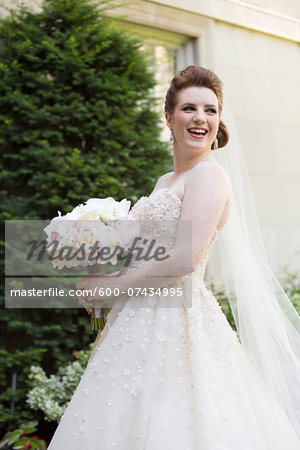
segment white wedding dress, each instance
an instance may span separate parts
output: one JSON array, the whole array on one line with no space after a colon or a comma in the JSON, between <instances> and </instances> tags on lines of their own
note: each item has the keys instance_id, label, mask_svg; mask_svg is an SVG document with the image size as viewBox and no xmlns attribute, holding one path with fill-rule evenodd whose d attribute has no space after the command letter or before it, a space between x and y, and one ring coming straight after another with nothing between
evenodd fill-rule
<instances>
[{"instance_id":1,"label":"white wedding dress","mask_svg":"<svg viewBox=\"0 0 300 450\"><path fill-rule=\"evenodd\" d=\"M131 297L119 308L111 308L105 327L96 343L86 370L50 443L50 450L261 450L300 450L300 441L282 409L268 391L245 355L238 339L228 322L212 292L206 289L203 278L211 247L218 236L219 231L215 230L204 257L196 270L192 274L182 278L173 285L183 287L182 307L159 307L160 297ZM137 218L147 221L165 219L178 219L181 212L181 201L169 188L163 188L139 200L132 209L132 214ZM167 239L174 239L176 229L166 230L162 225L161 235ZM192 307L184 306L192 294ZM192 292L188 287L192 281Z\"/></svg>"}]
</instances>

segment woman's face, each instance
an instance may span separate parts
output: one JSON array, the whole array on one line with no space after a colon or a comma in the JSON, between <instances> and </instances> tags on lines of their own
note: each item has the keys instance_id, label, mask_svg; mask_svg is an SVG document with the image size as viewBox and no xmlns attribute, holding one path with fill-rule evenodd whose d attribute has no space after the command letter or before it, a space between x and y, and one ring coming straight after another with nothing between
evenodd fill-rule
<instances>
[{"instance_id":1,"label":"woman's face","mask_svg":"<svg viewBox=\"0 0 300 450\"><path fill-rule=\"evenodd\" d=\"M187 146L205 150L210 148L216 137L220 119L217 95L210 89L205 87L189 87L180 91L178 95L177 104L172 115L166 114L166 119L168 127L173 130L176 140L177 146Z\"/></svg>"}]
</instances>

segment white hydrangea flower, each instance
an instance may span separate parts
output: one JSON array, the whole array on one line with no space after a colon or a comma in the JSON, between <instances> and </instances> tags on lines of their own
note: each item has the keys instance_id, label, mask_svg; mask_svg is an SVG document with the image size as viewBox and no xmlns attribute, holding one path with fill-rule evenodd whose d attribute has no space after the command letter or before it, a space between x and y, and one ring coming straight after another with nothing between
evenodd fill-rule
<instances>
[{"instance_id":1,"label":"white hydrangea flower","mask_svg":"<svg viewBox=\"0 0 300 450\"><path fill-rule=\"evenodd\" d=\"M28 393L26 402L27 402L33 410L42 410L44 414L45 420L58 422L64 413L67 406L83 374L92 348L92 343L89 350L77 352L76 357L77 359L64 367L60 367L56 375L53 374L48 377L44 371L40 366L31 366L29 376L30 383L32 387Z\"/></svg>"}]
</instances>

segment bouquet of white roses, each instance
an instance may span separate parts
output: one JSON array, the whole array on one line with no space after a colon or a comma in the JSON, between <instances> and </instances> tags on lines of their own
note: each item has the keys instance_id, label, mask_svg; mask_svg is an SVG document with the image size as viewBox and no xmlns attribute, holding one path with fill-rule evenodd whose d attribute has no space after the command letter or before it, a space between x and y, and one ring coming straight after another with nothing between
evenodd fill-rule
<instances>
[{"instance_id":1,"label":"bouquet of white roses","mask_svg":"<svg viewBox=\"0 0 300 450\"><path fill-rule=\"evenodd\" d=\"M88 200L85 204L81 204L65 215L58 214L44 230L47 235L47 250L51 257L53 266L59 269L80 266L86 267L89 273L95 273L100 272L101 265L109 263L116 265L118 261L118 256L128 249L132 241L139 231L139 227L138 222L134 221L129 211L131 202L125 199L119 202L110 197L104 199L94 198ZM92 329L102 329L104 324L102 309L94 309L94 313L92 317Z\"/></svg>"}]
</instances>

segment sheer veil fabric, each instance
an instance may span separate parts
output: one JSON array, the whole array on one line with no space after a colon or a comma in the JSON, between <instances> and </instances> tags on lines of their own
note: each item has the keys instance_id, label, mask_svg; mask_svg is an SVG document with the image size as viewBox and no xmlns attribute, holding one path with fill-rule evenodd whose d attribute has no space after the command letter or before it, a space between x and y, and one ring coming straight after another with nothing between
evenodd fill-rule
<instances>
[{"instance_id":1,"label":"sheer veil fabric","mask_svg":"<svg viewBox=\"0 0 300 450\"><path fill-rule=\"evenodd\" d=\"M250 183L241 145L233 118L226 100L222 112L222 119L228 128L230 139L226 147L213 151L213 155L216 161L223 166L231 178L233 194L230 217L222 231L212 250L209 263L206 272L207 277L221 281L228 296L241 343L243 349L266 385L267 389L271 391L275 400L281 404L300 438L300 318L269 266L265 252L257 217Z\"/></svg>"}]
</instances>

